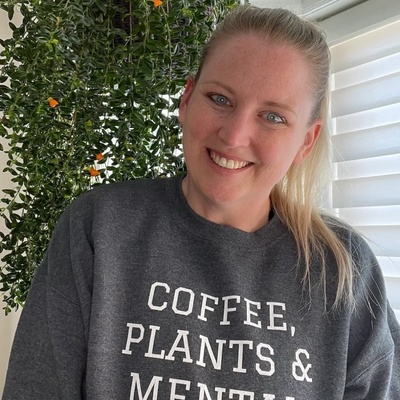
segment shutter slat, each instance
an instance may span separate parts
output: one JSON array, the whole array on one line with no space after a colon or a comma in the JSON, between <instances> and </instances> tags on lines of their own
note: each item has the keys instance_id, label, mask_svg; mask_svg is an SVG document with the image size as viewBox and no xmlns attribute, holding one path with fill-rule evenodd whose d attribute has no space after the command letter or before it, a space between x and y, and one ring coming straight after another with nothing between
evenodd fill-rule
<instances>
[{"instance_id":1,"label":"shutter slat","mask_svg":"<svg viewBox=\"0 0 400 400\"><path fill-rule=\"evenodd\" d=\"M380 265L382 269L384 275L388 277L400 278L400 257L394 257L378 256L377 258Z\"/></svg>"},{"instance_id":2,"label":"shutter slat","mask_svg":"<svg viewBox=\"0 0 400 400\"><path fill-rule=\"evenodd\" d=\"M400 123L396 123L376 128L372 128L339 135L333 135L332 140L333 144L338 153L337 157L343 160L351 160L400 153Z\"/></svg>"},{"instance_id":3,"label":"shutter slat","mask_svg":"<svg viewBox=\"0 0 400 400\"><path fill-rule=\"evenodd\" d=\"M399 70L398 66L400 65L400 52L378 59L374 60L368 63L364 64L336 73L334 81L335 89L336 90L355 85L374 79L395 73Z\"/></svg>"},{"instance_id":4,"label":"shutter slat","mask_svg":"<svg viewBox=\"0 0 400 400\"><path fill-rule=\"evenodd\" d=\"M371 248L376 256L400 257L400 225L395 226L356 226L355 228L360 232L367 238Z\"/></svg>"},{"instance_id":5,"label":"shutter slat","mask_svg":"<svg viewBox=\"0 0 400 400\"><path fill-rule=\"evenodd\" d=\"M400 310L400 297L398 294L399 289L400 285L400 278L397 278L385 277L385 280L387 295L390 300L390 303L392 307L398 310Z\"/></svg>"},{"instance_id":6,"label":"shutter slat","mask_svg":"<svg viewBox=\"0 0 400 400\"><path fill-rule=\"evenodd\" d=\"M379 206L363 207L341 208L340 211L340 217L353 226L362 226L379 225L383 224L388 225L400 225L400 205L393 205L391 206ZM399 268L400 270L400 263Z\"/></svg>"},{"instance_id":7,"label":"shutter slat","mask_svg":"<svg viewBox=\"0 0 400 400\"><path fill-rule=\"evenodd\" d=\"M340 162L337 163L337 175L338 179L349 179L385 175L400 174L400 153L380 157L376 157Z\"/></svg>"},{"instance_id":8,"label":"shutter slat","mask_svg":"<svg viewBox=\"0 0 400 400\"><path fill-rule=\"evenodd\" d=\"M380 78L372 80L356 85L333 91L332 96L332 103L333 117L338 117L344 115L351 114L367 110L385 106L400 102L400 72L399 72Z\"/></svg>"},{"instance_id":9,"label":"shutter slat","mask_svg":"<svg viewBox=\"0 0 400 400\"><path fill-rule=\"evenodd\" d=\"M332 61L332 69L334 73L351 68L357 65L363 64L395 53L400 52L400 42L399 38L400 34L400 21L398 21L379 29L373 31L331 47Z\"/></svg>"},{"instance_id":10,"label":"shutter slat","mask_svg":"<svg viewBox=\"0 0 400 400\"><path fill-rule=\"evenodd\" d=\"M335 134L339 134L377 127L384 126L396 123L400 123L400 103L396 103L391 105L347 115L335 118L336 131Z\"/></svg>"},{"instance_id":11,"label":"shutter slat","mask_svg":"<svg viewBox=\"0 0 400 400\"><path fill-rule=\"evenodd\" d=\"M387 205L396 205L400 204L400 174L394 174L370 178L348 179L333 182L333 208L352 207L382 206Z\"/></svg>"}]
</instances>

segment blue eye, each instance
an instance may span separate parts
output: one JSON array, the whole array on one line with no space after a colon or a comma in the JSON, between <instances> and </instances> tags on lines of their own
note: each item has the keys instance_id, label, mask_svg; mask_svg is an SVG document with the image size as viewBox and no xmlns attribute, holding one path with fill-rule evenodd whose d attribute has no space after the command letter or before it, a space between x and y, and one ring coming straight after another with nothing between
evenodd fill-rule
<instances>
[{"instance_id":1,"label":"blue eye","mask_svg":"<svg viewBox=\"0 0 400 400\"><path fill-rule=\"evenodd\" d=\"M286 123L285 119L277 113L270 112L265 114L265 117L268 122L275 124L279 124Z\"/></svg>"},{"instance_id":2,"label":"blue eye","mask_svg":"<svg viewBox=\"0 0 400 400\"><path fill-rule=\"evenodd\" d=\"M218 94L208 96L218 105L230 105L229 101L225 96Z\"/></svg>"}]
</instances>

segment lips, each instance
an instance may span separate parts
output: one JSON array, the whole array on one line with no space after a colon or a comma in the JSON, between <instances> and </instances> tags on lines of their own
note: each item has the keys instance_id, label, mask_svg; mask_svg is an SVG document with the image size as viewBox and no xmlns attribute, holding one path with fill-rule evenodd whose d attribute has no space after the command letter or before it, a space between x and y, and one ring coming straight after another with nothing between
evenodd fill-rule
<instances>
[{"instance_id":1,"label":"lips","mask_svg":"<svg viewBox=\"0 0 400 400\"><path fill-rule=\"evenodd\" d=\"M209 151L210 157L214 163L218 165L223 168L230 169L240 169L245 167L251 164L251 162L241 161L234 160L225 158L226 157L221 157L212 151L211 150Z\"/></svg>"}]
</instances>

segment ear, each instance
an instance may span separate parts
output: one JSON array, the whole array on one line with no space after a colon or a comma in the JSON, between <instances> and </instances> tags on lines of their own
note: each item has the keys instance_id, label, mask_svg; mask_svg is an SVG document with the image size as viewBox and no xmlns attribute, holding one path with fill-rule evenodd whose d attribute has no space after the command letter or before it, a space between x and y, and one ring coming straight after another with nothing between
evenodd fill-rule
<instances>
[{"instance_id":1,"label":"ear","mask_svg":"<svg viewBox=\"0 0 400 400\"><path fill-rule=\"evenodd\" d=\"M179 108L179 116L178 118L181 125L183 125L185 120L187 107L190 98L195 85L193 76L190 76L188 80L183 94L181 100Z\"/></svg>"},{"instance_id":2,"label":"ear","mask_svg":"<svg viewBox=\"0 0 400 400\"><path fill-rule=\"evenodd\" d=\"M293 164L299 164L303 162L312 151L316 142L321 131L322 125L322 119L317 119L311 127L307 133L303 145L299 149L294 159Z\"/></svg>"}]
</instances>

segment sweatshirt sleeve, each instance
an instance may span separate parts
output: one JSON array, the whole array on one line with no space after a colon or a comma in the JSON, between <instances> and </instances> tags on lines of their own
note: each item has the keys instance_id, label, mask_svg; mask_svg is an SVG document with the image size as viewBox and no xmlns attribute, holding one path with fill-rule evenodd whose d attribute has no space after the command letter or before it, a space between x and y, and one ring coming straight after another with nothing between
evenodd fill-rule
<instances>
[{"instance_id":1,"label":"sweatshirt sleeve","mask_svg":"<svg viewBox=\"0 0 400 400\"><path fill-rule=\"evenodd\" d=\"M377 261L371 250L363 240L359 239L357 244L353 250L356 271L355 286L356 306L352 317L349 341L349 359L344 400L395 400L400 399L400 327L395 315L387 300L384 279Z\"/></svg>"},{"instance_id":2,"label":"sweatshirt sleeve","mask_svg":"<svg viewBox=\"0 0 400 400\"><path fill-rule=\"evenodd\" d=\"M86 362L87 335L90 312L90 276L93 263L93 251L84 226L86 221L78 216L85 214L85 210L79 210L79 205L69 208L62 216L53 235L44 260L37 270L18 325L12 348L3 396L3 400L45 399L63 399L74 400L83 398ZM78 208L75 213L75 219L71 218L72 208Z\"/></svg>"}]
</instances>

